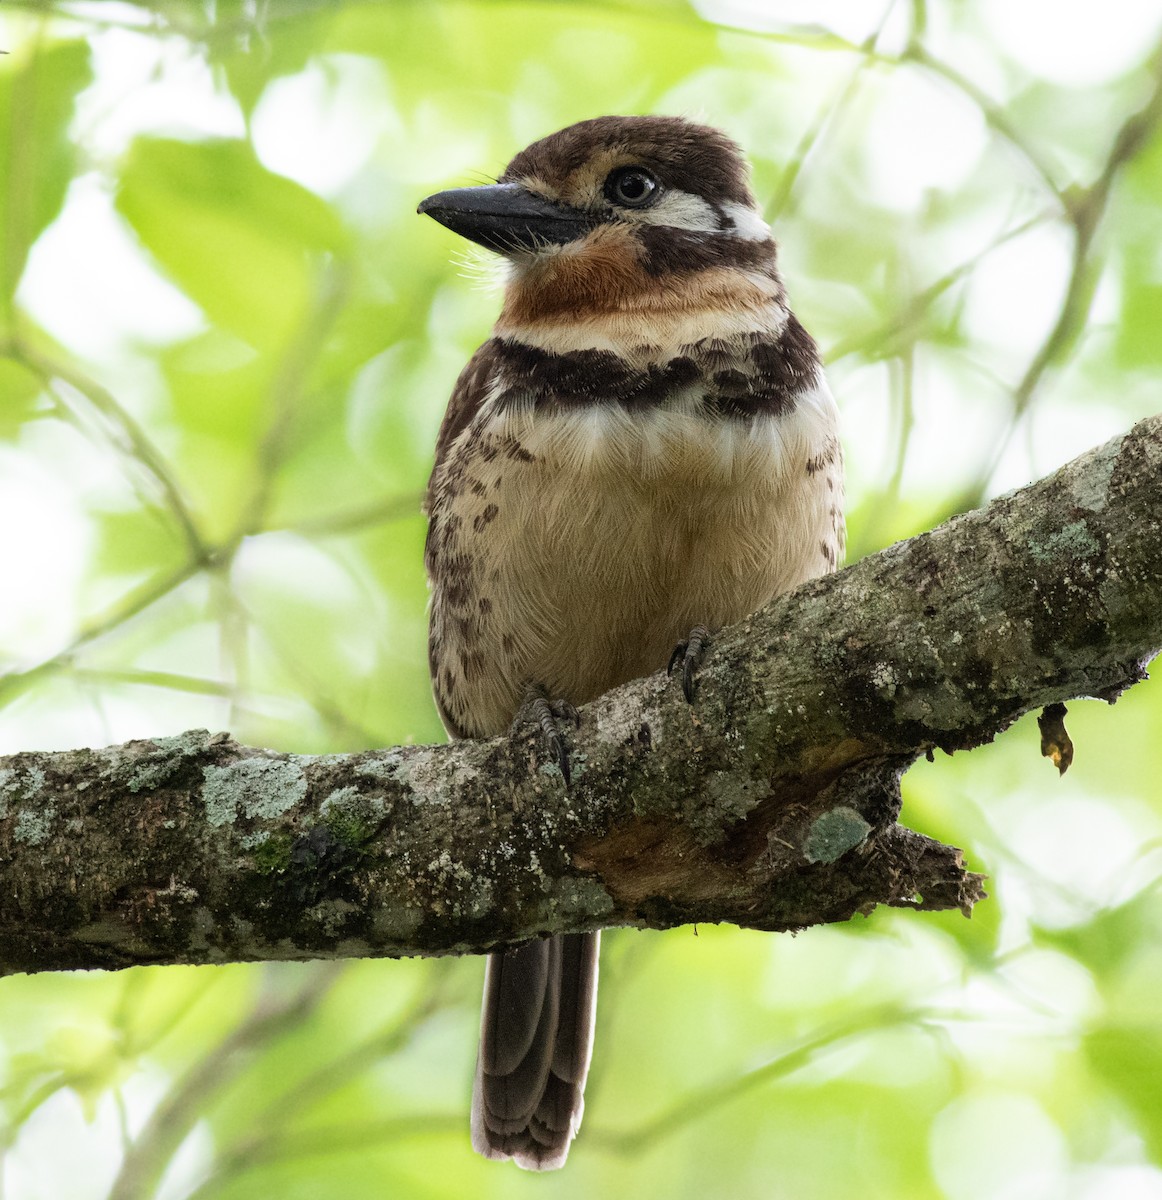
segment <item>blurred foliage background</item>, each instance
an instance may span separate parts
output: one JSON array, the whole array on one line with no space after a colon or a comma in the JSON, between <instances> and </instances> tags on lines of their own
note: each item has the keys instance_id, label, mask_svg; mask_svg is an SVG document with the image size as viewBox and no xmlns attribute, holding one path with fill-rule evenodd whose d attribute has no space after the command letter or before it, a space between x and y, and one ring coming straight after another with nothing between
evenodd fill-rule
<instances>
[{"instance_id":1,"label":"blurred foliage background","mask_svg":"<svg viewBox=\"0 0 1162 1200\"><path fill-rule=\"evenodd\" d=\"M0 355L0 752L100 744L206 726L287 751L328 752L442 737L427 689L420 497L445 396L499 305L478 257L413 209L427 192L497 174L516 149L568 122L606 112L681 112L726 128L748 149L797 311L823 345L846 425L854 558L1041 474L1162 406L1162 9L1146 0L877 0L623 0L553 3L277 0L7 1L0 17ZM609 936L587 1120L565 1171L540 1179L474 1158L467 1146L467 1109L481 972L476 961L229 966L10 979L0 984L0 1145L8 1200L578 1196L1078 1200L1162 1198L1160 687L1070 710L1078 760L1061 781L1040 757L1032 718L974 754L919 765L905 780L907 820L964 848L993 893L974 917L886 914L789 938L712 928Z\"/></svg>"}]
</instances>

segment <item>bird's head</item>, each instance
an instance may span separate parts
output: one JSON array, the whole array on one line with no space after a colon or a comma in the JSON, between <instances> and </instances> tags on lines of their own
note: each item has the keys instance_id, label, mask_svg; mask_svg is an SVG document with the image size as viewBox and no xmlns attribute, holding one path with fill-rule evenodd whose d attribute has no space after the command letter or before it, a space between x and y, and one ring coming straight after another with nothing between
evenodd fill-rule
<instances>
[{"instance_id":1,"label":"bird's head","mask_svg":"<svg viewBox=\"0 0 1162 1200\"><path fill-rule=\"evenodd\" d=\"M775 265L775 245L748 186L749 167L736 144L718 130L674 117L606 117L579 122L536 142L517 154L496 184L443 191L425 199L418 209L462 236L504 256L511 263L506 311L512 318L691 306L697 296L728 291L761 293L767 301L781 290Z\"/></svg>"}]
</instances>

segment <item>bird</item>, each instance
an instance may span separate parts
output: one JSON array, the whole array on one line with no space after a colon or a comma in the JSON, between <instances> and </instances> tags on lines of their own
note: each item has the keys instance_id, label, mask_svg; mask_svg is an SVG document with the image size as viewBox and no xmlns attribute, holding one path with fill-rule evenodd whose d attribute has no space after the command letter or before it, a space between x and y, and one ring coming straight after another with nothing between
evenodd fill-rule
<instances>
[{"instance_id":1,"label":"bird","mask_svg":"<svg viewBox=\"0 0 1162 1200\"><path fill-rule=\"evenodd\" d=\"M716 632L805 581L836 569L844 551L843 468L837 408L824 377L817 345L790 309L771 231L750 187L750 168L739 146L722 131L678 116L601 116L568 126L519 151L496 182L438 192L422 200L417 211L501 257L505 296L492 333L461 371L440 426L426 499L430 669L436 706L451 738L485 738L530 721L541 728L569 787L568 733L578 707L634 678L678 666L686 700L694 703L699 662ZM596 1011L599 932L549 936L497 949L488 956L470 1126L472 1145L482 1155L539 1171L562 1166L581 1121Z\"/></svg>"}]
</instances>

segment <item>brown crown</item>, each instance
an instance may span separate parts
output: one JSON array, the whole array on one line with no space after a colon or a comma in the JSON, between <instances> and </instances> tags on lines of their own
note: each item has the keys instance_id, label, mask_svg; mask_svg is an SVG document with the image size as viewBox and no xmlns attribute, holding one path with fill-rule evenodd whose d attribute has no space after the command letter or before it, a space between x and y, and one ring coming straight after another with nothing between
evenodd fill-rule
<instances>
[{"instance_id":1,"label":"brown crown","mask_svg":"<svg viewBox=\"0 0 1162 1200\"><path fill-rule=\"evenodd\" d=\"M576 123L531 144L511 159L501 181L515 181L537 178L556 191L562 191L573 174L595 158L613 156L651 168L668 187L696 194L714 203L736 202L753 206L754 201L748 185L749 168L738 145L719 130L677 117L655 116L605 116Z\"/></svg>"}]
</instances>

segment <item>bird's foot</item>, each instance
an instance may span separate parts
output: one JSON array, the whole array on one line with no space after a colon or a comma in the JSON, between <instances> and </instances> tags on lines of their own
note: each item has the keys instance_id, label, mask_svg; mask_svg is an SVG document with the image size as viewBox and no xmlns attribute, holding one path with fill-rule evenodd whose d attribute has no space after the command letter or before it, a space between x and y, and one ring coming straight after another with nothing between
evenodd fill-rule
<instances>
[{"instance_id":1,"label":"bird's foot","mask_svg":"<svg viewBox=\"0 0 1162 1200\"><path fill-rule=\"evenodd\" d=\"M580 714L573 704L563 698L551 699L544 685L531 683L526 686L522 703L512 723L512 733L517 736L525 726L535 725L539 728L545 744L560 770L567 788L571 782L568 746L559 721L571 721L576 729L580 727Z\"/></svg>"},{"instance_id":2,"label":"bird's foot","mask_svg":"<svg viewBox=\"0 0 1162 1200\"><path fill-rule=\"evenodd\" d=\"M676 667L681 663L682 669L681 677L683 693L688 703L693 703L696 675L711 636L708 628L702 625L695 625L689 634L687 640L678 643L672 652L667 669L667 674L672 675Z\"/></svg>"}]
</instances>

